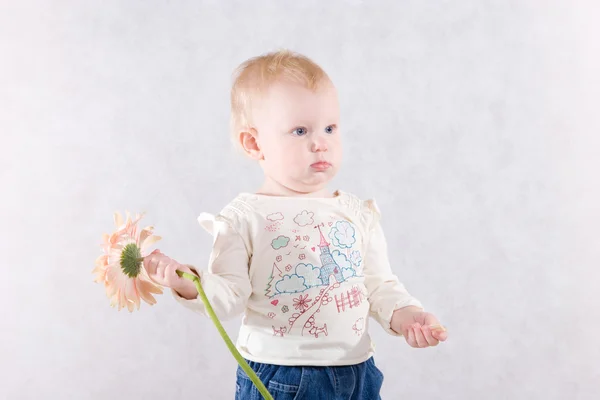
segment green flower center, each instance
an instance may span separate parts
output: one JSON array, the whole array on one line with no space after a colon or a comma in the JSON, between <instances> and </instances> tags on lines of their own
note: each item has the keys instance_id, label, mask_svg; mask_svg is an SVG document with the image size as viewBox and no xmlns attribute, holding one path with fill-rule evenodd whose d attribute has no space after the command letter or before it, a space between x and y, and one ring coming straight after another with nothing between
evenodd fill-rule
<instances>
[{"instance_id":1,"label":"green flower center","mask_svg":"<svg viewBox=\"0 0 600 400\"><path fill-rule=\"evenodd\" d=\"M126 275L130 278L134 278L139 275L142 264L139 260L141 257L141 251L135 243L131 243L126 245L122 252L120 262L121 267L125 275Z\"/></svg>"}]
</instances>

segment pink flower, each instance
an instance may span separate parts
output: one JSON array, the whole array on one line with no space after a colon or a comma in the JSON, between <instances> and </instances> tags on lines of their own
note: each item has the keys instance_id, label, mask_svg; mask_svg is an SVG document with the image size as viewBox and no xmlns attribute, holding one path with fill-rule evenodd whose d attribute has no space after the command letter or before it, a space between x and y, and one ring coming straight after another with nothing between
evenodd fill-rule
<instances>
[{"instance_id":1,"label":"pink flower","mask_svg":"<svg viewBox=\"0 0 600 400\"><path fill-rule=\"evenodd\" d=\"M312 299L308 299L308 294L304 294L306 295L301 295L297 298L293 299L293 304L295 308L296 309L301 311L302 312L310 307L309 304L311 300Z\"/></svg>"},{"instance_id":2,"label":"pink flower","mask_svg":"<svg viewBox=\"0 0 600 400\"><path fill-rule=\"evenodd\" d=\"M163 294L162 288L153 283L149 278L142 264L143 257L148 255L147 248L162 238L153 234L153 226L138 230L138 223L144 214L136 214L134 221L127 212L125 222L119 213L115 213L114 219L117 230L111 234L104 234L101 246L104 253L95 260L95 267L92 272L96 275L94 281L100 283L104 283L107 296L110 300L110 306L118 306L118 311L126 307L131 313L136 307L139 311L140 299L151 305L157 303L152 294Z\"/></svg>"}]
</instances>

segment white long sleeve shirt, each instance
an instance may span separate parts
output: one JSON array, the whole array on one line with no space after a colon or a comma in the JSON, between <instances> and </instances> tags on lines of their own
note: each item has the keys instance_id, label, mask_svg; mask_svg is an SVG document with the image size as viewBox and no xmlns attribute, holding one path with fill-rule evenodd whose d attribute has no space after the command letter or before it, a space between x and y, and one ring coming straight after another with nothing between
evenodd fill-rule
<instances>
[{"instance_id":1,"label":"white long sleeve shirt","mask_svg":"<svg viewBox=\"0 0 600 400\"><path fill-rule=\"evenodd\" d=\"M351 194L339 191L331 198L280 197L241 193L216 216L204 212L199 218L199 223L215 237L207 271L196 269L200 277L203 288L217 316L223 321L244 313L236 344L238 351L247 359L258 362L282 365L349 365L363 362L374 353L374 346L368 333L368 316L373 316L389 334L400 336L389 327L393 311L411 305L422 307L421 303L408 293L391 269L388 258L386 241L380 223L380 213L373 199L364 201ZM200 298L188 300L171 291L178 302L206 316L204 305Z\"/></svg>"}]
</instances>

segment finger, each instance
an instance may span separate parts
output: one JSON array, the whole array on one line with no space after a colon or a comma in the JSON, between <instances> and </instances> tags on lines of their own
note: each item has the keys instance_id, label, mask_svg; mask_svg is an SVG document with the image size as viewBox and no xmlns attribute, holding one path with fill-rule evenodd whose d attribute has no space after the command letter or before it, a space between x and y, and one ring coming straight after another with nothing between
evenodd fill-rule
<instances>
[{"instance_id":1,"label":"finger","mask_svg":"<svg viewBox=\"0 0 600 400\"><path fill-rule=\"evenodd\" d=\"M448 335L446 330L442 330L436 329L437 330L433 330L432 333L433 337L440 341L444 341L447 339Z\"/></svg>"},{"instance_id":2,"label":"finger","mask_svg":"<svg viewBox=\"0 0 600 400\"><path fill-rule=\"evenodd\" d=\"M425 338L421 329L421 325L416 323L413 327L415 338L419 348L423 348L428 346L427 342Z\"/></svg>"},{"instance_id":3,"label":"finger","mask_svg":"<svg viewBox=\"0 0 600 400\"><path fill-rule=\"evenodd\" d=\"M180 264L177 269L182 270L180 271L185 272L192 275L195 275L194 271L192 271L192 269L185 265L181 264Z\"/></svg>"},{"instance_id":4,"label":"finger","mask_svg":"<svg viewBox=\"0 0 600 400\"><path fill-rule=\"evenodd\" d=\"M155 256L151 255L145 257L143 263L144 267L148 273L149 275L153 275L155 273L156 269L156 260Z\"/></svg>"},{"instance_id":5,"label":"finger","mask_svg":"<svg viewBox=\"0 0 600 400\"><path fill-rule=\"evenodd\" d=\"M166 266L165 271L165 278L169 285L170 286L172 287L178 283L180 279L176 272L177 269L179 265L176 261L172 261Z\"/></svg>"},{"instance_id":6,"label":"finger","mask_svg":"<svg viewBox=\"0 0 600 400\"><path fill-rule=\"evenodd\" d=\"M148 256L144 258L143 263L142 263L145 270L150 274L151 270L151 264L150 266L151 258L152 257Z\"/></svg>"},{"instance_id":7,"label":"finger","mask_svg":"<svg viewBox=\"0 0 600 400\"><path fill-rule=\"evenodd\" d=\"M440 343L439 342L433 335L433 333L430 327L428 326L423 326L421 329L424 336L429 346L436 346Z\"/></svg>"},{"instance_id":8,"label":"finger","mask_svg":"<svg viewBox=\"0 0 600 400\"><path fill-rule=\"evenodd\" d=\"M160 277L165 281L167 277L167 268L170 263L171 260L167 257L166 256L162 256L159 262L159 266L158 268L160 271Z\"/></svg>"},{"instance_id":9,"label":"finger","mask_svg":"<svg viewBox=\"0 0 600 400\"><path fill-rule=\"evenodd\" d=\"M406 340L408 344L412 347L418 347L415 337L414 331L411 326L408 329L408 333L406 337Z\"/></svg>"}]
</instances>

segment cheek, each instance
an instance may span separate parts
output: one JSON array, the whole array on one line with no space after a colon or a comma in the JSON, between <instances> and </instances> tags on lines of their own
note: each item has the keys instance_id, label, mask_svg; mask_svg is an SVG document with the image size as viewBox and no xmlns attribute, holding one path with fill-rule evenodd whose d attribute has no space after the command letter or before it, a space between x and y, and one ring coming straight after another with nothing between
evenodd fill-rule
<instances>
[{"instance_id":1,"label":"cheek","mask_svg":"<svg viewBox=\"0 0 600 400\"><path fill-rule=\"evenodd\" d=\"M334 154L337 159L341 158L342 152L342 144L339 138L335 140L334 140L330 143L329 150Z\"/></svg>"},{"instance_id":2,"label":"cheek","mask_svg":"<svg viewBox=\"0 0 600 400\"><path fill-rule=\"evenodd\" d=\"M264 149L265 158L270 166L279 168L283 166L290 165L297 156L297 152L295 152L293 148L290 148L283 143L279 143L275 144L272 144Z\"/></svg>"},{"instance_id":3,"label":"cheek","mask_svg":"<svg viewBox=\"0 0 600 400\"><path fill-rule=\"evenodd\" d=\"M273 152L276 156L284 161L289 160L289 161L302 159L307 152L305 150L304 144L299 141L289 140L291 141L281 141L278 145Z\"/></svg>"}]
</instances>

